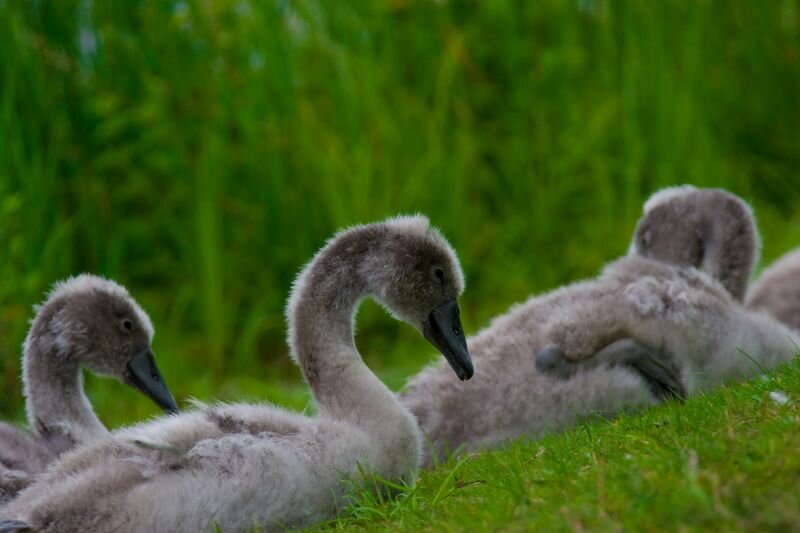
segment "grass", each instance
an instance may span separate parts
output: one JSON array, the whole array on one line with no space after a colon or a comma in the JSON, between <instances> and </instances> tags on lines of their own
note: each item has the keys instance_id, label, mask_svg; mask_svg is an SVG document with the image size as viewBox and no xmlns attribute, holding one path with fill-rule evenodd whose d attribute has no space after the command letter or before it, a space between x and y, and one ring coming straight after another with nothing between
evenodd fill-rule
<instances>
[{"instance_id":1,"label":"grass","mask_svg":"<svg viewBox=\"0 0 800 533\"><path fill-rule=\"evenodd\" d=\"M347 516L318 529L415 531L542 530L650 531L655 530L758 531L794 530L800 518L800 361L795 361L772 373L748 383L730 385L710 394L694 396L683 405L672 403L634 415L625 415L611 422L587 422L570 431L533 441L520 441L498 451L477 453L421 474L417 483L393 500L379 499L365 492ZM790 401L783 404L769 396L774 391L785 392Z\"/></svg>"}]
</instances>

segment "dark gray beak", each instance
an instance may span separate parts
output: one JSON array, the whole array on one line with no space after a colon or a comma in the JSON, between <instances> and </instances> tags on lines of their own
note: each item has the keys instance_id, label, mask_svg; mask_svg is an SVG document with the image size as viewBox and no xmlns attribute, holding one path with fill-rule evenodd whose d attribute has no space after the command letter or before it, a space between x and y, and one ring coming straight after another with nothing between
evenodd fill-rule
<instances>
[{"instance_id":1,"label":"dark gray beak","mask_svg":"<svg viewBox=\"0 0 800 533\"><path fill-rule=\"evenodd\" d=\"M470 379L473 375L474 371L460 319L460 312L457 302L453 300L438 307L431 312L428 318L423 324L423 334L425 338L440 350L457 375L462 381Z\"/></svg>"},{"instance_id":2,"label":"dark gray beak","mask_svg":"<svg viewBox=\"0 0 800 533\"><path fill-rule=\"evenodd\" d=\"M156 403L159 407L172 414L178 413L178 408L175 400L168 388L156 364L155 358L151 349L147 347L134 355L127 365L127 371L124 378L125 383L137 389Z\"/></svg>"}]
</instances>

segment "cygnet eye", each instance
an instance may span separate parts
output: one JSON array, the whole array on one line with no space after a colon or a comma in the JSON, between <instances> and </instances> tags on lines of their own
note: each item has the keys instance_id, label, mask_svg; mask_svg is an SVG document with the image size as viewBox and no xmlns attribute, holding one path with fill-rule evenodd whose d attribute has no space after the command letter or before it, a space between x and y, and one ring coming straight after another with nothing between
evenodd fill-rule
<instances>
[{"instance_id":1,"label":"cygnet eye","mask_svg":"<svg viewBox=\"0 0 800 533\"><path fill-rule=\"evenodd\" d=\"M133 330L133 324L131 320L126 318L121 321L121 323L122 327L127 331L132 332Z\"/></svg>"},{"instance_id":2,"label":"cygnet eye","mask_svg":"<svg viewBox=\"0 0 800 533\"><path fill-rule=\"evenodd\" d=\"M433 266L431 270L431 276L433 280L440 284L444 282L444 269L439 266Z\"/></svg>"}]
</instances>

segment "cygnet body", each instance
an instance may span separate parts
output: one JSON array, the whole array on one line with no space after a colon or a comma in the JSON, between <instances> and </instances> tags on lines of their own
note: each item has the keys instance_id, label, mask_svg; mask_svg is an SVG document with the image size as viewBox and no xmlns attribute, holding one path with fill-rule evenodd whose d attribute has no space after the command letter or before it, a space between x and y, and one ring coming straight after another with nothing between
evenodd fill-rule
<instances>
[{"instance_id":1,"label":"cygnet body","mask_svg":"<svg viewBox=\"0 0 800 533\"><path fill-rule=\"evenodd\" d=\"M637 226L629 260L620 260L608 266L599 281L620 283L627 303L604 318L608 330L613 332L611 338L604 338L596 333L604 325L592 320L604 302L591 301L575 316L554 327L548 334L555 342L559 356L569 363L582 362L582 368L603 363L603 343L625 339L636 341L628 346L646 346L671 354L670 363L681 369L683 390L709 390L728 380L750 377L792 358L797 350L798 332L766 313L740 303L748 284L759 247L755 220L747 204L728 191L682 186L659 191L646 203L643 217ZM569 364L554 364L553 352L537 353L538 366L571 375L578 368ZM793 262L790 258L775 269L776 276L767 275L767 282L786 289ZM653 258L657 261L647 265L639 259Z\"/></svg>"},{"instance_id":2,"label":"cygnet body","mask_svg":"<svg viewBox=\"0 0 800 533\"><path fill-rule=\"evenodd\" d=\"M800 248L783 256L763 271L747 293L745 305L750 309L763 311L800 333Z\"/></svg>"},{"instance_id":3,"label":"cygnet body","mask_svg":"<svg viewBox=\"0 0 800 533\"><path fill-rule=\"evenodd\" d=\"M632 339L678 370L683 391L714 388L727 379L748 377L794 356L790 330L765 315L746 311L734 298L745 286L753 260L741 256L736 268L719 270L711 262L708 269L718 274L728 285L686 264L677 264L637 254L633 255L611 263L598 278L569 285L516 305L468 341L477 376L468 383L447 382L442 364L435 364L413 377L401 394L402 401L418 418L431 448L423 461L429 465L460 447L467 451L502 444L518 437L534 437L571 426L591 414L612 415L622 410L637 410L659 401L643 374L594 356L619 340ZM534 355L556 345L567 362L592 360L578 372L568 371L564 380L538 369ZM749 225L752 218L747 208L734 215L741 239L714 239L721 244L757 251L757 234ZM683 217L681 210L647 210L638 228L647 230L650 245L662 228L651 218L655 212L662 223L674 228L680 226L668 215ZM709 235L720 235L713 226L704 228L701 242L709 242ZM700 250L679 261L692 264L704 256ZM700 209L717 204L690 199ZM705 213L695 213L695 220L714 220ZM735 210L747 204L727 201ZM697 189L685 189L680 194L694 195ZM695 233L690 231L683 235L695 242ZM667 197L663 195L650 206L659 205Z\"/></svg>"}]
</instances>

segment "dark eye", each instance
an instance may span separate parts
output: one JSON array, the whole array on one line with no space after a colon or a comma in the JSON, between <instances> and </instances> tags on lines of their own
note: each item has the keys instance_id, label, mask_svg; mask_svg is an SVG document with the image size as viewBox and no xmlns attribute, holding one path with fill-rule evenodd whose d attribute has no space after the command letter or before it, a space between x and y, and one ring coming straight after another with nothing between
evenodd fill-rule
<instances>
[{"instance_id":1,"label":"dark eye","mask_svg":"<svg viewBox=\"0 0 800 533\"><path fill-rule=\"evenodd\" d=\"M444 269L438 266L433 266L431 272L432 278L439 283L443 283L444 281Z\"/></svg>"},{"instance_id":2,"label":"dark eye","mask_svg":"<svg viewBox=\"0 0 800 533\"><path fill-rule=\"evenodd\" d=\"M131 320L126 318L127 319L123 319L121 323L123 328L129 332L133 331L133 324Z\"/></svg>"}]
</instances>

